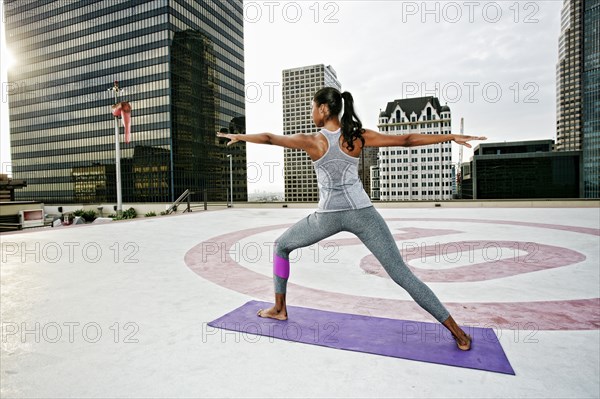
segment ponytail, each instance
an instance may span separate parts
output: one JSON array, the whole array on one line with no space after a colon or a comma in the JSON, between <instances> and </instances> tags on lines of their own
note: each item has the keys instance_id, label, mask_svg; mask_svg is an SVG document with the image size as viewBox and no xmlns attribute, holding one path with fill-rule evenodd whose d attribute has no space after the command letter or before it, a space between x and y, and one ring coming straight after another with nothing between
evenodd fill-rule
<instances>
[{"instance_id":1,"label":"ponytail","mask_svg":"<svg viewBox=\"0 0 600 399\"><path fill-rule=\"evenodd\" d=\"M344 104L344 112L341 121L341 130L344 138L350 151L354 151L354 141L359 138L361 142L361 147L364 147L365 141L362 135L364 131L360 120L354 111L353 96L347 91L341 94Z\"/></svg>"},{"instance_id":2,"label":"ponytail","mask_svg":"<svg viewBox=\"0 0 600 399\"><path fill-rule=\"evenodd\" d=\"M342 104L344 111L341 120L341 132L349 150L353 151L355 147L353 142L359 138L364 148L365 141L362 135L364 131L361 121L355 113L352 95L348 92L341 93L336 89L332 87L326 87L321 89L315 94L313 99L317 105L327 104L331 115L339 115L342 110Z\"/></svg>"}]
</instances>

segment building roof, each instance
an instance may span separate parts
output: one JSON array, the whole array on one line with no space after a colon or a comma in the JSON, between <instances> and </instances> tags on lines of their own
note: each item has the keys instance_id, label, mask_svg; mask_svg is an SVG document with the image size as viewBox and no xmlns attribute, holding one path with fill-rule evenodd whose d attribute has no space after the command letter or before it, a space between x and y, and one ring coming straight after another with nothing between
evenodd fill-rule
<instances>
[{"instance_id":1,"label":"building roof","mask_svg":"<svg viewBox=\"0 0 600 399\"><path fill-rule=\"evenodd\" d=\"M445 106L442 107L437 97L431 96L426 97L419 97L404 99L397 99L392 102L388 102L385 111L381 112L380 116L390 117L397 105L404 111L406 115L410 115L414 112L419 116L429 102L437 112L439 114L443 111L450 111L449 107Z\"/></svg>"},{"instance_id":2,"label":"building roof","mask_svg":"<svg viewBox=\"0 0 600 399\"><path fill-rule=\"evenodd\" d=\"M515 151L515 153L524 153L540 151L548 152L552 152L554 141L553 139L538 139L534 140L523 140L504 142L479 142L473 149L474 155L479 155L480 150L489 149L499 149L504 154L508 148L520 149L519 151Z\"/></svg>"}]
</instances>

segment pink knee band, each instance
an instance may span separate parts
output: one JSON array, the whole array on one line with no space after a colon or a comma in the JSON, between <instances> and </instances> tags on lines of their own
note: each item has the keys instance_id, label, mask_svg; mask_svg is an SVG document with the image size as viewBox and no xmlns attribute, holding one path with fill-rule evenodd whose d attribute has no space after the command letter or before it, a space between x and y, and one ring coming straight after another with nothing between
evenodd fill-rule
<instances>
[{"instance_id":1,"label":"pink knee band","mask_svg":"<svg viewBox=\"0 0 600 399\"><path fill-rule=\"evenodd\" d=\"M287 279L289 276L290 269L289 264L289 260L278 256L278 255L274 254L274 261L273 268L274 274L282 278Z\"/></svg>"}]
</instances>

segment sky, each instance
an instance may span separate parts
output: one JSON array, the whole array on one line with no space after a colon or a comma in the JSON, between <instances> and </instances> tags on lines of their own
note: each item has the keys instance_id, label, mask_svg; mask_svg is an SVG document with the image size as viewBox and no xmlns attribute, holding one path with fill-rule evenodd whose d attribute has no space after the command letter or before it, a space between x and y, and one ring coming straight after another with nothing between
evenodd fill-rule
<instances>
[{"instance_id":1,"label":"sky","mask_svg":"<svg viewBox=\"0 0 600 399\"><path fill-rule=\"evenodd\" d=\"M523 140L555 139L556 111L556 70L562 1L244 1L244 29L247 133L273 132L281 135L283 127L281 77L283 69L316 64L332 65L344 90L350 91L354 97L356 110L364 126L376 130L379 111L395 99L435 95L452 109L452 133L460 134L460 119L464 118L464 134L488 137L487 143ZM248 191L283 191L283 148L247 144ZM2 102L1 159L3 174L10 168L10 160L6 106L5 46L2 39ZM453 143L453 162L458 163L459 146ZM464 147L463 162L471 159L472 149Z\"/></svg>"}]
</instances>

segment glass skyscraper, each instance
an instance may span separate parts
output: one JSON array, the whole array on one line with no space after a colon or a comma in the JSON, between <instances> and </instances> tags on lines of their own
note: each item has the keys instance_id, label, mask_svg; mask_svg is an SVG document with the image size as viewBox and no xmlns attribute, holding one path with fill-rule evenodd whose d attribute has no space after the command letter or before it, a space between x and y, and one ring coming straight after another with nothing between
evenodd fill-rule
<instances>
[{"instance_id":1,"label":"glass skyscraper","mask_svg":"<svg viewBox=\"0 0 600 399\"><path fill-rule=\"evenodd\" d=\"M582 49L582 6L583 0L564 0L561 15L561 31L558 44L558 62L556 68L556 92L557 96L556 103L557 120L556 129L556 151L563 151L582 150L582 99L581 95Z\"/></svg>"},{"instance_id":2,"label":"glass skyscraper","mask_svg":"<svg viewBox=\"0 0 600 399\"><path fill-rule=\"evenodd\" d=\"M210 200L226 200L230 181L228 155L232 154L234 177L234 200L247 200L245 145L226 147L224 139L217 139L214 133L222 128L245 133L243 19L242 0L178 1L174 0L134 1L106 1L4 1L4 9L7 46L19 61L9 72L9 100L13 177L27 181L28 186L17 193L17 199L39 200L48 203L87 203L116 201L114 123L109 107L114 103L113 92L108 91L117 80L123 90L118 101L129 101L132 107L132 140L128 144L121 140L121 171L124 202L170 202L188 188L198 193L195 199L200 199L205 189Z\"/></svg>"},{"instance_id":3,"label":"glass skyscraper","mask_svg":"<svg viewBox=\"0 0 600 399\"><path fill-rule=\"evenodd\" d=\"M600 198L600 0L585 0L583 15L583 60L582 89L583 107L582 112L583 148L583 175L584 185L583 189L585 198Z\"/></svg>"}]
</instances>

